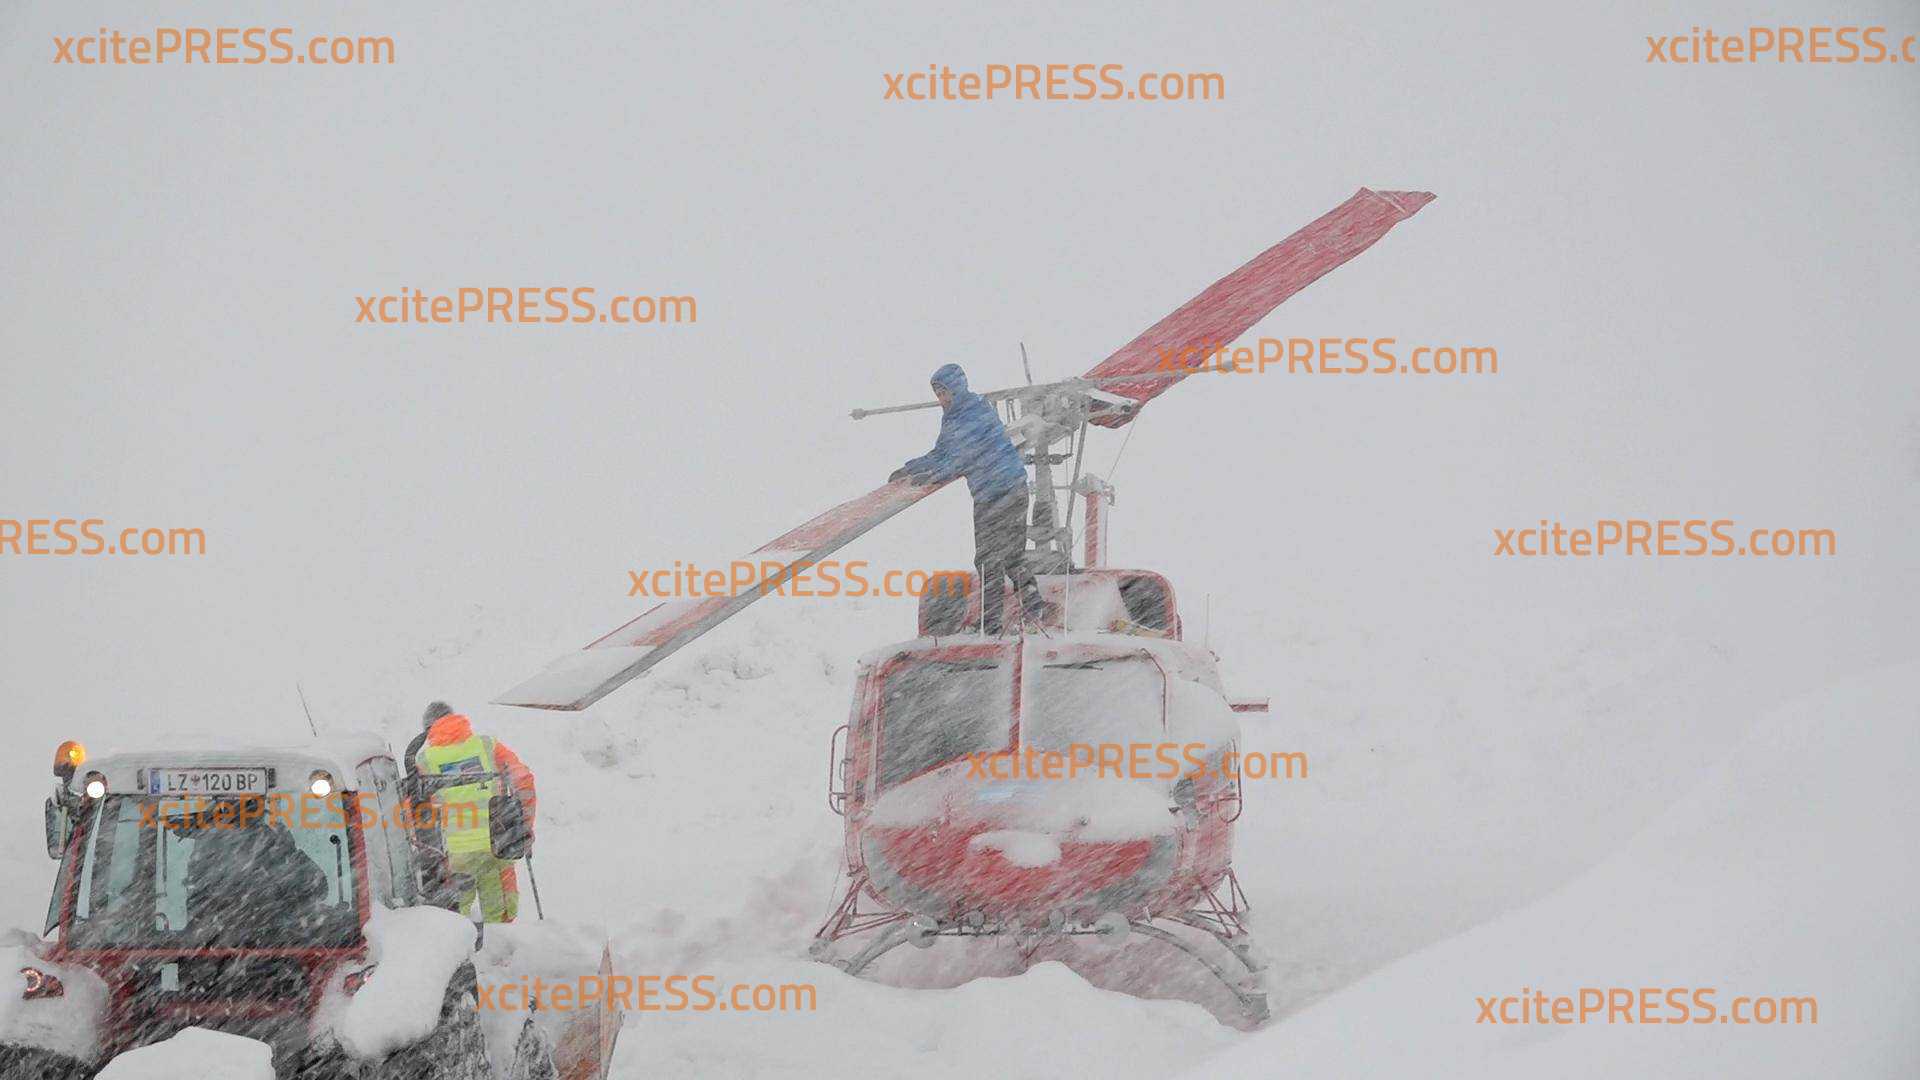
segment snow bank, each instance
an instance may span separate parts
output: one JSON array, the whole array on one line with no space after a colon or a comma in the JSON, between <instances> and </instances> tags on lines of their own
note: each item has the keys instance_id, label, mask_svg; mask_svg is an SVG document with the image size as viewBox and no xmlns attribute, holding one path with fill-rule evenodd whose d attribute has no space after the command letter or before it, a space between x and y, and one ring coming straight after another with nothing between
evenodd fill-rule
<instances>
[{"instance_id":1,"label":"snow bank","mask_svg":"<svg viewBox=\"0 0 1920 1080\"><path fill-rule=\"evenodd\" d=\"M376 910L367 927L369 962L378 967L340 1012L334 1031L343 1049L355 1059L377 1060L430 1034L437 1025L447 986L455 971L472 956L475 944L474 926L469 920L439 908L424 907L396 910Z\"/></svg>"},{"instance_id":2,"label":"snow bank","mask_svg":"<svg viewBox=\"0 0 1920 1080\"><path fill-rule=\"evenodd\" d=\"M521 921L509 924L492 924L485 927L482 947L476 959L477 971L483 982L492 971L515 977L534 976L549 978L590 973L597 969L606 940L605 931L598 926L571 919L549 922L527 919L523 916ZM523 905L531 906L530 898L523 898Z\"/></svg>"},{"instance_id":3,"label":"snow bank","mask_svg":"<svg viewBox=\"0 0 1920 1080\"><path fill-rule=\"evenodd\" d=\"M198 1028L189 1028L166 1040L143 1047L117 1057L97 1076L98 1080L275 1080L271 1048L266 1044L249 1038Z\"/></svg>"},{"instance_id":4,"label":"snow bank","mask_svg":"<svg viewBox=\"0 0 1920 1080\"><path fill-rule=\"evenodd\" d=\"M976 979L951 989L902 990L850 977L818 963L764 960L714 967L722 985L745 981L806 982L818 986L815 1010L761 1013L719 1012L658 1012L635 1018L622 1037L613 1077L909 1077L915 1080L1053 1080L1065 1076L1168 1076L1200 1054L1230 1046L1238 1037L1197 1006L1181 1002L1149 1001L1096 988L1060 963L1041 963L1022 973Z\"/></svg>"},{"instance_id":5,"label":"snow bank","mask_svg":"<svg viewBox=\"0 0 1920 1080\"><path fill-rule=\"evenodd\" d=\"M92 1060L98 1052L96 1036L108 997L106 984L89 969L51 964L39 958L36 946L38 939L24 931L14 931L0 947L0 1042L44 1049L82 1060ZM25 968L33 968L59 979L65 992L57 997L23 1000L26 983Z\"/></svg>"},{"instance_id":6,"label":"snow bank","mask_svg":"<svg viewBox=\"0 0 1920 1080\"><path fill-rule=\"evenodd\" d=\"M1911 705L1920 665L1907 663L1802 698L1764 719L1713 776L1610 859L1544 901L1427 949L1314 1006L1193 1071L1206 1077L1463 1075L1482 1077L1744 1076L1912 1077L1920 1074L1920 1047L1910 1028L1920 1009L1920 911L1920 859L1909 831L1920 816L1920 793L1909 772L1920 751ZM1526 989L1575 998L1582 987L1712 987L1717 1016L1726 1017L1734 996L1814 997L1818 1023L1787 1025L1589 1023L1582 1025L1478 1023L1478 997L1518 996Z\"/></svg>"}]
</instances>

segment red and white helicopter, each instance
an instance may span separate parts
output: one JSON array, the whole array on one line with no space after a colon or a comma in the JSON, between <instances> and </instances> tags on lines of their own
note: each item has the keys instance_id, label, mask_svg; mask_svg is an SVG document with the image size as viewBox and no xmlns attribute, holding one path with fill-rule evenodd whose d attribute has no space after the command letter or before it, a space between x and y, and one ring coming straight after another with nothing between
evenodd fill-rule
<instances>
[{"instance_id":1,"label":"red and white helicopter","mask_svg":"<svg viewBox=\"0 0 1920 1080\"><path fill-rule=\"evenodd\" d=\"M869 653L859 663L850 718L831 739L828 805L845 818L845 892L815 937L812 953L858 975L895 946L1001 934L1030 943L1076 935L1153 937L1192 957L1229 990L1250 1023L1268 1015L1261 968L1242 919L1248 907L1231 865L1233 829L1243 803L1239 779L1210 764L1238 748L1237 712L1265 711L1265 703L1228 699L1211 650L1185 640L1173 588L1157 572L1107 567L1105 546L1112 487L1082 469L1090 427L1118 428L1303 287L1356 256L1435 198L1430 193L1364 190L1221 279L1077 379L989 391L1033 476L1028 559L1049 602L1047 620L999 638L972 633L983 601L1003 604L1008 627L1023 626L1011 588L984 599L970 572L952 571L922 596L916 638ZM942 487L901 480L837 506L743 557L764 567L760 583L737 594L666 601L500 695L500 704L559 710L584 710L785 581ZM1179 746L1174 768L1106 769L1106 746ZM1081 565L1073 562L1073 495L1085 503ZM853 412L855 418L938 406L929 402ZM1207 936L1225 947L1228 964L1200 947ZM836 959L843 938L866 944Z\"/></svg>"}]
</instances>

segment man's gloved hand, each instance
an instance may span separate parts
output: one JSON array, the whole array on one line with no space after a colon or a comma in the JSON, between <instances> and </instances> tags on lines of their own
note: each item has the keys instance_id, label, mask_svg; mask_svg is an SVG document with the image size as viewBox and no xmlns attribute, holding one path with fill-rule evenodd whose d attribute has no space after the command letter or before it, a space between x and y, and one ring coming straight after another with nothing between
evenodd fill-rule
<instances>
[{"instance_id":1,"label":"man's gloved hand","mask_svg":"<svg viewBox=\"0 0 1920 1080\"><path fill-rule=\"evenodd\" d=\"M908 479L908 473L904 466L893 471L888 478L889 483L897 482L904 479Z\"/></svg>"}]
</instances>

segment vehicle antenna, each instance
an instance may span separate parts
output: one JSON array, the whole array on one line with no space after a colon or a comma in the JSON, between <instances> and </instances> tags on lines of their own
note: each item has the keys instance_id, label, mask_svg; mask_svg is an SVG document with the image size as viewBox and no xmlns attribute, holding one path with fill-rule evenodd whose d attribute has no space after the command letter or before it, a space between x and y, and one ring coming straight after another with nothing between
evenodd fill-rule
<instances>
[{"instance_id":1,"label":"vehicle antenna","mask_svg":"<svg viewBox=\"0 0 1920 1080\"><path fill-rule=\"evenodd\" d=\"M299 697L312 733L315 739L319 738L317 727L310 709L304 696L304 692L299 682L296 682L296 691Z\"/></svg>"},{"instance_id":2,"label":"vehicle antenna","mask_svg":"<svg viewBox=\"0 0 1920 1080\"><path fill-rule=\"evenodd\" d=\"M1019 345L1021 353L1024 372L1028 386L1033 385L1033 378L1024 342L1020 342Z\"/></svg>"}]
</instances>

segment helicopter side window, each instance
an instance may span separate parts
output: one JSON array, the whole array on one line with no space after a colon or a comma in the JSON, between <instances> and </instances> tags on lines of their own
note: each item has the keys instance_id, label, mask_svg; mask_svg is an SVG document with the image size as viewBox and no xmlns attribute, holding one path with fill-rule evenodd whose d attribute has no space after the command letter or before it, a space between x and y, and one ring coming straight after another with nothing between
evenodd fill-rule
<instances>
[{"instance_id":1,"label":"helicopter side window","mask_svg":"<svg viewBox=\"0 0 1920 1080\"><path fill-rule=\"evenodd\" d=\"M1120 583L1120 591L1130 619L1141 627L1162 632L1170 630L1172 620L1169 591L1163 582L1151 576L1139 575L1124 578Z\"/></svg>"},{"instance_id":2,"label":"helicopter side window","mask_svg":"<svg viewBox=\"0 0 1920 1080\"><path fill-rule=\"evenodd\" d=\"M963 633L966 628L973 585L973 575L963 571L939 571L930 574L928 584L919 601L919 632L921 636L942 636Z\"/></svg>"},{"instance_id":3,"label":"helicopter side window","mask_svg":"<svg viewBox=\"0 0 1920 1080\"><path fill-rule=\"evenodd\" d=\"M1009 741L1012 690L1009 666L996 659L953 661L928 660L905 665L888 674L883 685L880 715L879 787L883 789L975 752L1007 749Z\"/></svg>"}]
</instances>

